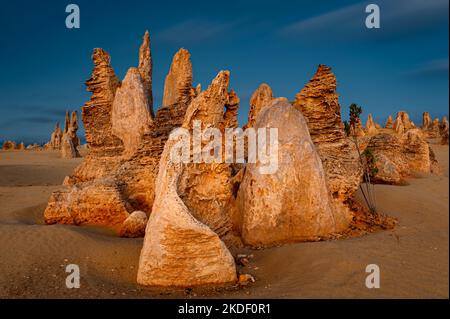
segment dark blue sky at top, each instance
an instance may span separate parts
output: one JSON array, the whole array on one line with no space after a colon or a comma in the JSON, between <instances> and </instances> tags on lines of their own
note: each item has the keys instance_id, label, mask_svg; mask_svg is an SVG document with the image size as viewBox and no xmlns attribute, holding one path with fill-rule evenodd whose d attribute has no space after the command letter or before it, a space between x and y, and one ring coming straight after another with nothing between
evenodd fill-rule
<instances>
[{"instance_id":1,"label":"dark blue sky at top","mask_svg":"<svg viewBox=\"0 0 450 319\"><path fill-rule=\"evenodd\" d=\"M43 142L47 140L56 121L63 122L65 110L79 110L90 97L84 86L92 71L91 53L93 48L102 47L111 54L113 66L119 78L123 78L128 68L138 64L138 51L145 29L150 31L153 60L153 90L156 108L161 104L164 79L168 71L173 54L182 46L190 51L193 64L194 86L200 82L204 90L220 70L231 70L231 86L241 99L239 119L241 125L245 124L248 112L248 102L253 91L264 81L271 86L276 96L284 96L292 100L312 76L320 63L330 65L337 77L343 117L347 117L348 105L354 102L363 106L363 122L371 111L376 121L383 123L389 114L394 114L399 110L407 110L415 122L420 124L422 111L429 111L433 118L447 116L449 103L448 90L448 0L297 1L132 1L48 1L2 1L0 7L0 140L10 139L28 142ZM370 3L379 4L381 11L381 29L365 29L365 6ZM81 29L67 29L65 6L70 3L78 3L81 13Z\"/></svg>"}]
</instances>

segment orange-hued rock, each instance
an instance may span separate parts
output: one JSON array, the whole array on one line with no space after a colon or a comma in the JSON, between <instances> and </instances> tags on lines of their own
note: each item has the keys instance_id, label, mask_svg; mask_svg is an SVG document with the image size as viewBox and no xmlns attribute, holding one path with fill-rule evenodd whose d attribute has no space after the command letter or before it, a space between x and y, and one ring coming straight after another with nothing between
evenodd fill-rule
<instances>
[{"instance_id":1,"label":"orange-hued rock","mask_svg":"<svg viewBox=\"0 0 450 319\"><path fill-rule=\"evenodd\" d=\"M135 211L130 214L120 227L119 234L122 237L134 238L139 237L144 237L145 234L145 230L148 220L146 213L141 211Z\"/></svg>"},{"instance_id":2,"label":"orange-hued rock","mask_svg":"<svg viewBox=\"0 0 450 319\"><path fill-rule=\"evenodd\" d=\"M403 124L403 122L400 116L397 116L394 122L393 127L393 128L397 134L403 134L405 132L405 128Z\"/></svg>"},{"instance_id":3,"label":"orange-hued rock","mask_svg":"<svg viewBox=\"0 0 450 319\"><path fill-rule=\"evenodd\" d=\"M17 149L17 145L16 142L12 141L4 141L3 144L2 149L5 150L13 150Z\"/></svg>"},{"instance_id":4,"label":"orange-hued rock","mask_svg":"<svg viewBox=\"0 0 450 319\"><path fill-rule=\"evenodd\" d=\"M22 142L18 145L17 146L17 150L25 150L25 146L23 142Z\"/></svg>"},{"instance_id":5,"label":"orange-hued rock","mask_svg":"<svg viewBox=\"0 0 450 319\"><path fill-rule=\"evenodd\" d=\"M399 111L396 116L396 118L393 125L393 129L399 134L403 134L406 131L410 129L415 128L415 124L410 121L408 113L404 111Z\"/></svg>"},{"instance_id":6,"label":"orange-hued rock","mask_svg":"<svg viewBox=\"0 0 450 319\"><path fill-rule=\"evenodd\" d=\"M361 180L362 172L356 152L354 152L349 140L345 137L344 127L341 117L340 107L336 90L336 78L329 67L320 64L316 73L306 86L296 96L294 107L302 113L306 120L311 138L315 145L322 161L329 189L335 198L338 198L343 201L349 198L358 188Z\"/></svg>"},{"instance_id":7,"label":"orange-hued rock","mask_svg":"<svg viewBox=\"0 0 450 319\"><path fill-rule=\"evenodd\" d=\"M46 149L59 150L61 147L61 143L63 132L60 127L59 123L56 123L54 131L52 132L50 141L43 147Z\"/></svg>"},{"instance_id":8,"label":"orange-hued rock","mask_svg":"<svg viewBox=\"0 0 450 319\"><path fill-rule=\"evenodd\" d=\"M87 141L89 152L89 156L102 157L117 157L123 152L123 142L116 136L112 132L111 111L113 102L117 88L120 86L120 82L110 64L110 57L108 53L102 49L96 48L93 52L92 57L94 64L94 69L91 77L86 83L88 91L92 92L91 99L82 108L82 117L85 129L86 143Z\"/></svg>"},{"instance_id":9,"label":"orange-hued rock","mask_svg":"<svg viewBox=\"0 0 450 319\"><path fill-rule=\"evenodd\" d=\"M50 198L46 209L44 213L44 219L47 224L53 224L57 223L64 224L89 225L101 225L114 226L122 224L129 215L129 207L126 201L122 197L120 191L120 187L117 182L112 179L104 179L86 182L81 185L67 186L53 193Z\"/></svg>"},{"instance_id":10,"label":"orange-hued rock","mask_svg":"<svg viewBox=\"0 0 450 319\"><path fill-rule=\"evenodd\" d=\"M150 127L152 123L151 115L148 108L148 94L144 86L139 70L136 68L130 68L127 73L120 87L117 89L114 101L112 105L111 119L112 125L112 133L122 140L124 147L124 151L122 155L129 156L135 154L141 143L144 134L150 131Z\"/></svg>"},{"instance_id":11,"label":"orange-hued rock","mask_svg":"<svg viewBox=\"0 0 450 319\"><path fill-rule=\"evenodd\" d=\"M229 209L233 199L232 165L225 163L206 163L202 161L201 163L187 163L179 177L178 194L194 218L206 225L228 244L233 245L237 240L232 232L232 221ZM182 127L192 130L194 121L201 121L203 130L208 127L223 129L222 125L225 120L225 127L230 124L235 125L239 100L233 91L228 94L229 72L221 71L207 90L202 92L189 106ZM193 156L201 156L201 149L193 149ZM203 142L202 149L206 146L209 142ZM227 112L223 113L225 108Z\"/></svg>"},{"instance_id":12,"label":"orange-hued rock","mask_svg":"<svg viewBox=\"0 0 450 319\"><path fill-rule=\"evenodd\" d=\"M180 49L173 58L171 66L168 74L166 77L164 87L164 92L162 106L168 106L178 104L183 104L188 105L192 99L196 96L197 90L192 87L192 65L190 59L190 55L188 51L184 49Z\"/></svg>"},{"instance_id":13,"label":"orange-hued rock","mask_svg":"<svg viewBox=\"0 0 450 319\"><path fill-rule=\"evenodd\" d=\"M256 119L260 111L265 107L271 105L273 98L273 94L272 90L268 84L262 83L255 91L251 97L250 102L250 108L248 116L248 121L246 127L253 127L256 121Z\"/></svg>"},{"instance_id":14,"label":"orange-hued rock","mask_svg":"<svg viewBox=\"0 0 450 319\"><path fill-rule=\"evenodd\" d=\"M396 184L400 184L404 183L405 179L420 174L427 174L432 172L436 162L433 154L423 135L419 129L411 129L401 135L389 134L382 134L376 135L371 138L367 148L372 151L376 159L376 164L378 171L375 177L374 181L378 183Z\"/></svg>"},{"instance_id":15,"label":"orange-hued rock","mask_svg":"<svg viewBox=\"0 0 450 319\"><path fill-rule=\"evenodd\" d=\"M186 286L229 283L237 280L234 260L221 238L231 231L231 221L226 212L226 205L232 195L231 185L229 178L231 172L228 164L187 164L171 161L172 149L178 140L172 137L166 144L161 158L156 185L156 194L152 212L150 216L141 253L137 279L139 284L154 286ZM188 108L183 124L184 128L191 129L194 121L199 120L205 125L216 127L222 123L224 116L224 107L228 100L229 72L220 72L208 89L195 98Z\"/></svg>"},{"instance_id":16,"label":"orange-hued rock","mask_svg":"<svg viewBox=\"0 0 450 319\"><path fill-rule=\"evenodd\" d=\"M229 283L237 280L234 260L221 238L230 239L231 231L231 220L227 212L227 206L232 196L232 189L230 181L231 173L230 165L225 163L211 164L178 163L170 160L172 149L178 140L170 139L166 144L161 159L156 186L156 195L152 213L149 219L139 264L138 283L153 286L186 286ZM194 121L199 120L203 125L218 128L225 122L233 122L239 101L234 92L228 92L229 72L220 72L208 89L195 98L189 106L182 126L187 129L192 129Z\"/></svg>"},{"instance_id":17,"label":"orange-hued rock","mask_svg":"<svg viewBox=\"0 0 450 319\"><path fill-rule=\"evenodd\" d=\"M431 128L431 117L429 112L423 112L422 121L422 128L423 130L427 130Z\"/></svg>"},{"instance_id":18,"label":"orange-hued rock","mask_svg":"<svg viewBox=\"0 0 450 319\"><path fill-rule=\"evenodd\" d=\"M366 129L368 134L370 135L377 134L378 130L376 127L375 122L373 120L372 114L369 114L368 117L366 124Z\"/></svg>"},{"instance_id":19,"label":"orange-hued rock","mask_svg":"<svg viewBox=\"0 0 450 319\"><path fill-rule=\"evenodd\" d=\"M182 164L170 161L170 151L176 140L169 140L166 145L161 161L156 186L156 195L152 213L149 218L140 257L137 278L139 284L151 286L173 286L188 287L197 285L230 283L237 280L235 265L233 257L219 236L207 226L194 218L177 193L179 174L183 171Z\"/></svg>"},{"instance_id":20,"label":"orange-hued rock","mask_svg":"<svg viewBox=\"0 0 450 319\"><path fill-rule=\"evenodd\" d=\"M146 31L143 38L143 41L140 47L139 54L139 64L138 68L141 78L144 91L144 94L146 98L148 110L152 118L154 117L153 104L152 81L152 67L153 69L150 42L150 36L148 31Z\"/></svg>"},{"instance_id":21,"label":"orange-hued rock","mask_svg":"<svg viewBox=\"0 0 450 319\"><path fill-rule=\"evenodd\" d=\"M121 86L109 64L109 57L102 49L94 50L94 59L95 65L91 81L87 81L88 89L93 92L91 99L83 108L83 121L89 125L88 154L74 172L64 180L64 185L72 187L67 191L75 197L87 187L91 187L90 181L99 189L97 195L101 198L101 191L108 191L108 184L111 179L120 186L118 190L121 199L129 212L140 210L150 214L154 199L155 183L161 154L171 131L182 124L187 106L184 102L192 98L191 92L179 92L180 102L160 108L152 121L148 108L147 95L143 85L140 69L130 68ZM54 216L58 215L57 207L66 206L70 209L77 204L68 200L68 196L57 196L53 201L63 201L57 205L49 205L47 213ZM86 209L90 204L86 202L80 205ZM183 69L188 73L192 75L192 70ZM185 93L189 95L185 97L180 95ZM96 125L96 117L100 118ZM186 75L175 73L182 77ZM190 60L186 65L191 66Z\"/></svg>"},{"instance_id":22,"label":"orange-hued rock","mask_svg":"<svg viewBox=\"0 0 450 319\"><path fill-rule=\"evenodd\" d=\"M305 119L300 112L287 102L283 101L277 101L272 106L263 109L257 118L255 128L269 127L278 129L278 167L274 173L262 174L260 170L261 164L258 160L256 164L249 163L246 167L244 177L240 186L237 198L242 216L242 236L244 243L253 246L263 246L272 245L284 242L314 240L343 230L348 227L351 217L350 213L338 204L332 197L327 186L326 178L321 160L311 139Z\"/></svg>"},{"instance_id":23,"label":"orange-hued rock","mask_svg":"<svg viewBox=\"0 0 450 319\"><path fill-rule=\"evenodd\" d=\"M69 114L70 113L66 112L65 126L63 135L61 141L61 158L73 158L80 157L79 153L78 148L80 141L77 135L78 125L78 118L77 111L73 111L69 120Z\"/></svg>"},{"instance_id":24,"label":"orange-hued rock","mask_svg":"<svg viewBox=\"0 0 450 319\"><path fill-rule=\"evenodd\" d=\"M395 128L393 126L393 119L391 115L389 115L387 121L386 119L385 128L387 129L391 129Z\"/></svg>"},{"instance_id":25,"label":"orange-hued rock","mask_svg":"<svg viewBox=\"0 0 450 319\"><path fill-rule=\"evenodd\" d=\"M450 144L449 143L449 124L446 117L443 117L442 121L440 125L440 132L441 140L441 144L446 145Z\"/></svg>"}]
</instances>

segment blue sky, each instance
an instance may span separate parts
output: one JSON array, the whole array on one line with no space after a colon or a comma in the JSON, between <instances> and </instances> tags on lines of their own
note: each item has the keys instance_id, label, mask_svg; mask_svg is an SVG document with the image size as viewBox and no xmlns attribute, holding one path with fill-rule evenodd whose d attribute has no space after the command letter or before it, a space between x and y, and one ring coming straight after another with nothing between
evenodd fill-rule
<instances>
[{"instance_id":1,"label":"blue sky","mask_svg":"<svg viewBox=\"0 0 450 319\"><path fill-rule=\"evenodd\" d=\"M46 142L56 121L63 122L65 109L78 110L90 97L84 85L92 70L91 52L94 47L102 47L111 54L113 66L119 78L123 78L128 68L138 64L138 49L145 29L150 31L154 67L153 74L153 90L156 108L161 104L165 76L168 71L173 54L182 46L191 52L194 72L194 86L200 82L204 89L221 69L231 70L231 86L241 99L239 118L241 126L247 121L248 101L253 91L263 82L269 83L276 95L293 99L314 73L318 64L322 63L332 67L337 77L342 113L346 117L349 105L354 102L362 106L364 123L370 111L377 122L383 123L388 115L404 109L419 124L422 111L429 111L433 118L447 116L449 103L448 88L448 0L310 1L132 1L9 1L0 5L0 71L0 141L9 139L28 142ZM381 29L365 29L365 6L370 3L377 3L381 10ZM78 3L81 13L81 29L67 29L65 7L70 3Z\"/></svg>"}]
</instances>

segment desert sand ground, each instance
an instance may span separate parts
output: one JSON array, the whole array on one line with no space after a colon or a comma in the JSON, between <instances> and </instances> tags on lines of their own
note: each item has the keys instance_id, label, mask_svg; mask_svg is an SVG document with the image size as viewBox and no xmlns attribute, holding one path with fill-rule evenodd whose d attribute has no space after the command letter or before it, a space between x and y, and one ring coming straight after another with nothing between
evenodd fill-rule
<instances>
[{"instance_id":1,"label":"desert sand ground","mask_svg":"<svg viewBox=\"0 0 450 319\"><path fill-rule=\"evenodd\" d=\"M408 186L375 185L379 210L399 219L399 226L392 230L344 240L293 244L262 250L241 249L243 253L254 254L249 266L239 270L254 275L256 282L248 287L203 288L163 290L146 288L136 284L137 267L143 239L128 239L120 238L110 231L98 228L57 225L44 225L42 216L49 196L82 159L62 160L57 152L47 151L0 151L0 298L203 298L421 298L449 298L449 211L448 166L449 148L435 143L432 146L442 169L442 174L411 179ZM81 288L68 290L65 285L66 274L65 266L71 263L79 264L81 272ZM377 264L381 271L381 289L369 289L365 287L366 269L367 264Z\"/></svg>"}]
</instances>

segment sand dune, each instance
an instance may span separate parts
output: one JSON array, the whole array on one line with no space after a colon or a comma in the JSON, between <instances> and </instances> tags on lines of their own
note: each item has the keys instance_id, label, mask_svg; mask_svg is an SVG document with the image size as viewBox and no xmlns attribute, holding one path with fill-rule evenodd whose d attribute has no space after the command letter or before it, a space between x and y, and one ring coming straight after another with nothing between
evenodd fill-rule
<instances>
[{"instance_id":1,"label":"sand dune","mask_svg":"<svg viewBox=\"0 0 450 319\"><path fill-rule=\"evenodd\" d=\"M58 152L44 151L0 151L0 298L77 298L82 297L105 298L179 298L204 297L295 298L448 298L449 266L448 226L449 221L448 174L448 146L433 144L433 148L443 171L441 175L411 179L408 186L376 185L376 195L380 211L399 219L399 226L393 230L345 240L294 244L263 250L242 249L242 253L253 253L250 265L240 271L254 275L256 282L249 287L197 288L191 291L152 289L136 285L136 277L139 255L143 240L118 238L113 232L100 228L57 225L44 225L42 216L49 196L82 159L59 159ZM67 289L65 285L65 266L71 263L79 264L81 272L81 289ZM375 263L381 268L381 289L369 289L365 288L366 265Z\"/></svg>"}]
</instances>

